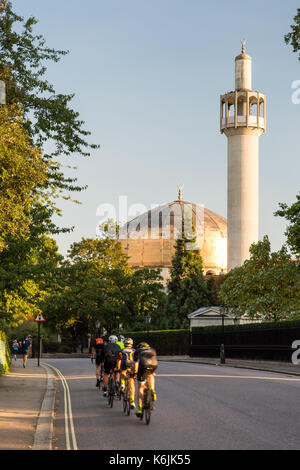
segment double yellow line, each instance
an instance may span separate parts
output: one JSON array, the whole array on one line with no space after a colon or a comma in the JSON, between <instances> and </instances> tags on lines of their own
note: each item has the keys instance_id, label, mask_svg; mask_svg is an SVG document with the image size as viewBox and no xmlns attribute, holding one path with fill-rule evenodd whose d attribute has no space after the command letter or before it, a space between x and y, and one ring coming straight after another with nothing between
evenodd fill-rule
<instances>
[{"instance_id":1,"label":"double yellow line","mask_svg":"<svg viewBox=\"0 0 300 470\"><path fill-rule=\"evenodd\" d=\"M44 364L54 370L60 379L63 386L64 394L64 408L65 428L66 450L78 450L77 444L74 427L72 410L70 392L68 384L65 378L61 372L55 367L47 363Z\"/></svg>"}]
</instances>

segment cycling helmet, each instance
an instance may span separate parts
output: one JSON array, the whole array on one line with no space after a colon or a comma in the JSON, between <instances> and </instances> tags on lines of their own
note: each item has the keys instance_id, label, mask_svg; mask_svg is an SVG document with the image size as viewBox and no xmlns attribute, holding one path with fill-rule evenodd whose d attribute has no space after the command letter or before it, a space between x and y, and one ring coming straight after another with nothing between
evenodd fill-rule
<instances>
[{"instance_id":1,"label":"cycling helmet","mask_svg":"<svg viewBox=\"0 0 300 470\"><path fill-rule=\"evenodd\" d=\"M142 349L146 348L150 348L150 345L149 344L145 342L141 342L138 346L138 348Z\"/></svg>"},{"instance_id":2,"label":"cycling helmet","mask_svg":"<svg viewBox=\"0 0 300 470\"><path fill-rule=\"evenodd\" d=\"M117 336L113 335L109 336L109 341L112 343L116 343L118 340Z\"/></svg>"},{"instance_id":3,"label":"cycling helmet","mask_svg":"<svg viewBox=\"0 0 300 470\"><path fill-rule=\"evenodd\" d=\"M124 342L125 347L126 346L131 346L129 345L133 346L133 339L129 338L126 338Z\"/></svg>"},{"instance_id":4,"label":"cycling helmet","mask_svg":"<svg viewBox=\"0 0 300 470\"><path fill-rule=\"evenodd\" d=\"M125 341L125 337L122 335L120 335L120 341L124 341L123 342Z\"/></svg>"}]
</instances>

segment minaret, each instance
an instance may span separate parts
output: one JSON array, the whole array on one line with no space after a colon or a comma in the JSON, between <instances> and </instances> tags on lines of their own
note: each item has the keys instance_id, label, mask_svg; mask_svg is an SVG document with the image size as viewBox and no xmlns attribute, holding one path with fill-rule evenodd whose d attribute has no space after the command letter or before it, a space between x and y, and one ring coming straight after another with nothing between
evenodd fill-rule
<instances>
[{"instance_id":1,"label":"minaret","mask_svg":"<svg viewBox=\"0 0 300 470\"><path fill-rule=\"evenodd\" d=\"M228 137L228 187L227 210L228 236L228 272L235 267L240 266L249 258L249 248L251 244L258 241L258 196L259 150L259 138L262 132L266 132L266 98L264 94L252 90L252 58L245 53L245 41L242 41L242 53L235 58L235 91L225 93L220 98L220 131Z\"/></svg>"}]
</instances>

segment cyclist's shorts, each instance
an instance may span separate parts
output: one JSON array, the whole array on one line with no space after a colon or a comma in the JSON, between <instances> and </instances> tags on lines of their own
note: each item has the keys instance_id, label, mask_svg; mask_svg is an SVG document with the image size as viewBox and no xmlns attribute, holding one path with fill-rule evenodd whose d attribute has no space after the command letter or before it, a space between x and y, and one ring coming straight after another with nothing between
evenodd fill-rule
<instances>
[{"instance_id":1,"label":"cyclist's shorts","mask_svg":"<svg viewBox=\"0 0 300 470\"><path fill-rule=\"evenodd\" d=\"M146 368L141 368L139 367L137 375L137 379L139 382L143 382L146 380L146 376L151 374L154 373L157 368L157 365L151 365L153 366L149 366Z\"/></svg>"},{"instance_id":2,"label":"cyclist's shorts","mask_svg":"<svg viewBox=\"0 0 300 470\"><path fill-rule=\"evenodd\" d=\"M97 366L101 365L102 361L101 360L101 355L96 355L96 360L95 361Z\"/></svg>"},{"instance_id":3,"label":"cyclist's shorts","mask_svg":"<svg viewBox=\"0 0 300 470\"><path fill-rule=\"evenodd\" d=\"M107 374L109 374L111 370L115 369L117 364L117 358L113 357L107 357L109 358L105 358L104 363L104 372Z\"/></svg>"},{"instance_id":4,"label":"cyclist's shorts","mask_svg":"<svg viewBox=\"0 0 300 470\"><path fill-rule=\"evenodd\" d=\"M126 367L121 365L121 371L125 371L128 370L130 374L130 377L133 377L135 373L135 364L133 363L131 364L130 364Z\"/></svg>"}]
</instances>

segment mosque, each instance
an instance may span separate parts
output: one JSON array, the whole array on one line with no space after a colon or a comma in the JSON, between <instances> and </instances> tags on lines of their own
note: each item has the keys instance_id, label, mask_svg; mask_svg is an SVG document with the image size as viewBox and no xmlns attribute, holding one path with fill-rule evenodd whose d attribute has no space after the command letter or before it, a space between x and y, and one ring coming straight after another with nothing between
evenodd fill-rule
<instances>
[{"instance_id":1,"label":"mosque","mask_svg":"<svg viewBox=\"0 0 300 470\"><path fill-rule=\"evenodd\" d=\"M264 94L252 90L252 58L245 53L245 41L242 41L242 51L235 59L235 90L220 96L220 132L228 138L227 155L228 166L227 177L227 219L206 208L182 199L182 187L179 188L178 199L155 208L133 219L120 229L119 237L123 250L129 257L129 264L135 268L160 268L164 279L168 279L175 249L176 240L181 233L182 221L189 221L197 246L200 250L203 262L204 275L226 273L237 266L241 266L249 256L249 248L251 244L258 241L258 182L259 136L266 131L266 98Z\"/></svg>"}]
</instances>

